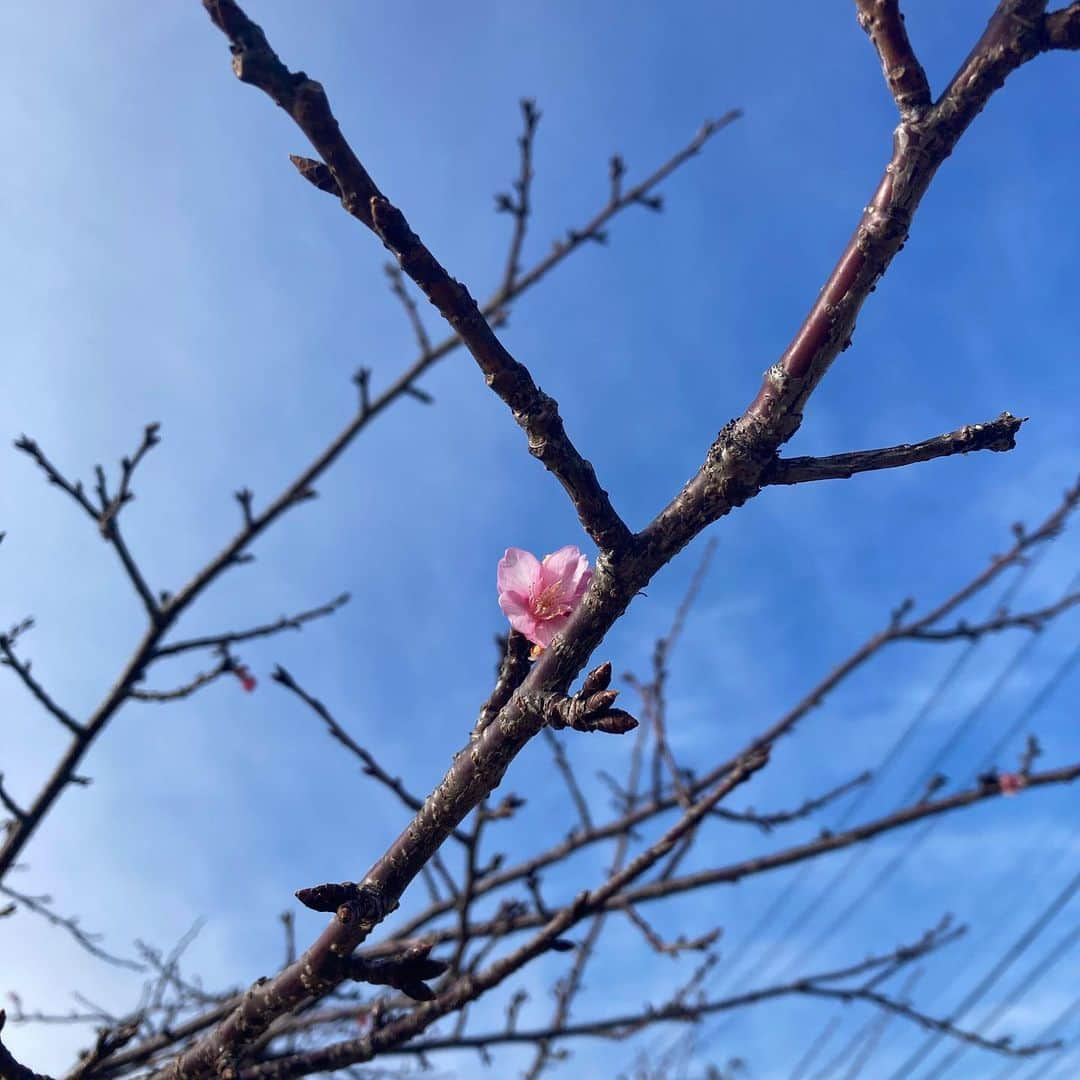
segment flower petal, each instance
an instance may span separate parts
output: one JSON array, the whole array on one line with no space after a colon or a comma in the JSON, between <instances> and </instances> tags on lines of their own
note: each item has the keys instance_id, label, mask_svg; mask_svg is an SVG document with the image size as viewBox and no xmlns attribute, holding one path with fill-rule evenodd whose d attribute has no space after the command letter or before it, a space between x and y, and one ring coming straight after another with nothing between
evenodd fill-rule
<instances>
[{"instance_id":1,"label":"flower petal","mask_svg":"<svg viewBox=\"0 0 1080 1080\"><path fill-rule=\"evenodd\" d=\"M529 639L546 648L550 644L554 637L564 629L569 620L569 615L556 615L542 621L537 621L532 635L526 634Z\"/></svg>"},{"instance_id":2,"label":"flower petal","mask_svg":"<svg viewBox=\"0 0 1080 1080\"><path fill-rule=\"evenodd\" d=\"M532 553L521 549L509 547L497 567L497 586L500 594L512 592L524 596L528 596L541 578L541 565Z\"/></svg>"},{"instance_id":3,"label":"flower petal","mask_svg":"<svg viewBox=\"0 0 1080 1080\"><path fill-rule=\"evenodd\" d=\"M529 599L527 595L514 591L500 592L498 600L500 608L507 617L524 614L530 614Z\"/></svg>"},{"instance_id":4,"label":"flower petal","mask_svg":"<svg viewBox=\"0 0 1080 1080\"><path fill-rule=\"evenodd\" d=\"M545 556L542 565L542 569L545 586L555 581L571 582L576 576L582 567L588 567L587 559L583 557L578 547L574 545L567 545Z\"/></svg>"},{"instance_id":5,"label":"flower petal","mask_svg":"<svg viewBox=\"0 0 1080 1080\"><path fill-rule=\"evenodd\" d=\"M530 641L539 644L539 628L545 624L539 622L527 611L507 613L507 617L512 629L520 633Z\"/></svg>"},{"instance_id":6,"label":"flower petal","mask_svg":"<svg viewBox=\"0 0 1080 1080\"><path fill-rule=\"evenodd\" d=\"M582 555L582 561L584 565L580 574L577 579L570 601L573 606L576 606L586 592L593 577L593 571L588 566L586 557Z\"/></svg>"}]
</instances>

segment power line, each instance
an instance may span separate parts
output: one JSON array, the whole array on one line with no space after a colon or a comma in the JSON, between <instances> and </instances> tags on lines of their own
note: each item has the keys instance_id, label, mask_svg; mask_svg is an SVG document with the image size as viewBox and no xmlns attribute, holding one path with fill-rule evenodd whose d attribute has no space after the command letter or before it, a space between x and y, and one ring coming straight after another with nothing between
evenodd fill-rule
<instances>
[{"instance_id":1,"label":"power line","mask_svg":"<svg viewBox=\"0 0 1080 1080\"><path fill-rule=\"evenodd\" d=\"M838 1016L833 1016L811 1043L804 1055L796 1065L789 1080L802 1080L817 1057L831 1038L841 1022Z\"/></svg>"},{"instance_id":2,"label":"power line","mask_svg":"<svg viewBox=\"0 0 1080 1080\"><path fill-rule=\"evenodd\" d=\"M970 1010L1038 937L1068 903L1080 888L1080 872L1078 872L1062 892L1058 894L1028 930L1024 932L950 1015L949 1020L954 1023L962 1018ZM916 1051L888 1080L909 1080L914 1070L945 1036L939 1032L929 1036Z\"/></svg>"},{"instance_id":3,"label":"power line","mask_svg":"<svg viewBox=\"0 0 1080 1080\"><path fill-rule=\"evenodd\" d=\"M1071 950L1080 938L1080 922L1057 944L1020 980L1015 990L990 1012L981 1023L978 1029L980 1034L984 1034L1022 998L1036 986ZM960 1043L940 1062L936 1070L927 1076L924 1080L937 1080L947 1072L971 1046L966 1043Z\"/></svg>"},{"instance_id":4,"label":"power line","mask_svg":"<svg viewBox=\"0 0 1080 1080\"><path fill-rule=\"evenodd\" d=\"M981 637L972 639L949 667L907 726L883 756L870 781L848 805L835 828L842 829L863 807L881 778L898 759L908 743L970 659L981 642ZM726 984L734 982L740 963L750 947L773 922L817 866L808 862L776 897L734 951L726 968ZM780 936L756 968L758 972L770 963L789 938L819 907L825 898L831 896L836 886L851 874L868 852L869 847L861 846L854 850L839 871L830 880L824 891L800 915L785 934ZM1052 544L1042 545L1003 591L997 607L1005 609ZM935 758L941 760L949 752L973 721L974 709ZM1044 688L1045 693L1028 707L1010 731L1009 736L1048 699L1051 689ZM705 1046L731 1027L736 1018L728 1018L699 1040L699 1046ZM1015 656L998 682L1003 682L1032 646L1033 638ZM828 1026L809 1048L814 1052L832 1033ZM870 892L893 873L891 868L885 876L878 874ZM923 830L915 839L912 850L925 839L928 830ZM801 1062L794 1075L803 1076ZM895 861L898 867L903 861L904 856ZM1068 668L1059 675L1064 678ZM1073 580L1080 581L1080 573Z\"/></svg>"},{"instance_id":5,"label":"power line","mask_svg":"<svg viewBox=\"0 0 1080 1080\"><path fill-rule=\"evenodd\" d=\"M875 1026L859 1054L842 1080L856 1080L861 1072L875 1052L886 1030L896 1018L892 1013L886 1013L877 1019ZM915 970L901 989L901 997L910 992L922 973L922 968Z\"/></svg>"},{"instance_id":6,"label":"power line","mask_svg":"<svg viewBox=\"0 0 1080 1080\"><path fill-rule=\"evenodd\" d=\"M869 882L805 949L780 972L781 977L801 964L840 929L928 838L942 819L934 818L929 821ZM924 771L922 777L910 786L899 804L901 808L907 805L923 790L928 779L936 774L947 757L985 708L997 695L1008 680L1026 659L1037 640L1032 635L1017 651L973 707L956 727ZM1010 730L1015 731L1041 708L1080 657L1080 644L1066 662L1053 674L1020 715ZM853 868L855 860L851 857L834 880L834 885ZM859 852L867 852L871 848L863 847ZM1080 582L1080 573L1073 582ZM1071 583L1068 592L1074 587Z\"/></svg>"},{"instance_id":7,"label":"power line","mask_svg":"<svg viewBox=\"0 0 1080 1080\"><path fill-rule=\"evenodd\" d=\"M1049 1041L1057 1037L1060 1031L1066 1029L1072 1020L1080 1017L1080 995L1034 1037L1034 1041L1040 1043ZM1060 1062L1060 1058L1068 1053L1065 1049L1053 1054L1048 1054L1037 1073L1031 1074L1027 1080L1035 1080L1036 1076L1045 1075L1048 1068ZM1007 1064L992 1080L1007 1080L1028 1062L1021 1059L1015 1059Z\"/></svg>"},{"instance_id":8,"label":"power line","mask_svg":"<svg viewBox=\"0 0 1080 1080\"><path fill-rule=\"evenodd\" d=\"M979 771L984 770L997 762L1001 753L1031 716L1041 708L1045 700L1056 688L1057 683L1063 681L1080 660L1080 644L1078 644L1068 656L1065 661L1017 719L1015 723L1001 736L984 758Z\"/></svg>"},{"instance_id":9,"label":"power line","mask_svg":"<svg viewBox=\"0 0 1080 1080\"><path fill-rule=\"evenodd\" d=\"M871 781L862 787L832 828L834 832L843 831L865 804L873 788L898 756L916 731L936 707L979 645L978 639L970 642L947 669L932 691L904 730L885 753L872 773ZM869 849L862 846L855 849L808 908L802 911L756 965L759 972L768 968L776 954L784 947L790 933L809 918L816 908L865 856ZM752 943L779 913L805 880L816 868L816 863L806 863L798 875L777 898L740 945L740 952L745 953L747 946ZM733 960L728 972L736 962Z\"/></svg>"}]
</instances>

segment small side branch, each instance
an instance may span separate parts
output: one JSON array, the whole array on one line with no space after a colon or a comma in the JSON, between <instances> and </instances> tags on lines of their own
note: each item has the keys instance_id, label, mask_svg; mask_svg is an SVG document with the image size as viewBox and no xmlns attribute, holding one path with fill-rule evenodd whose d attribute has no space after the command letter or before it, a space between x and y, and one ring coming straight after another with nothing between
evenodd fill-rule
<instances>
[{"instance_id":1,"label":"small side branch","mask_svg":"<svg viewBox=\"0 0 1080 1080\"><path fill-rule=\"evenodd\" d=\"M658 953L674 957L685 951L704 951L711 947L722 934L720 927L692 939L688 939L682 934L672 941L666 941L632 905L626 905L623 911L628 918L641 932L648 944Z\"/></svg>"},{"instance_id":2,"label":"small side branch","mask_svg":"<svg viewBox=\"0 0 1080 1080\"><path fill-rule=\"evenodd\" d=\"M1074 2L1067 7L1047 14L1044 20L1046 49L1054 49L1073 50L1080 49L1080 2Z\"/></svg>"},{"instance_id":3,"label":"small side branch","mask_svg":"<svg viewBox=\"0 0 1080 1080\"><path fill-rule=\"evenodd\" d=\"M562 776L571 799L578 813L582 827L587 831L591 831L594 827L589 811L587 802L578 783L572 767L559 739L555 736L549 728L545 727L542 732L544 738L552 752L556 767Z\"/></svg>"},{"instance_id":4,"label":"small side branch","mask_svg":"<svg viewBox=\"0 0 1080 1080\"><path fill-rule=\"evenodd\" d=\"M323 720L331 736L361 760L364 772L391 790L407 808L415 813L422 805L422 801L407 790L400 778L392 776L384 770L367 750L354 741L335 719L323 703L306 692L283 666L278 665L270 678L292 692ZM452 834L462 843L468 843L468 836L456 828Z\"/></svg>"},{"instance_id":5,"label":"small side branch","mask_svg":"<svg viewBox=\"0 0 1080 1080\"><path fill-rule=\"evenodd\" d=\"M36 1073L29 1068L19 1063L0 1041L0 1080L54 1080L45 1074ZM0 1031L1 1033L6 1022L6 1011L0 1008Z\"/></svg>"},{"instance_id":6,"label":"small side branch","mask_svg":"<svg viewBox=\"0 0 1080 1080\"><path fill-rule=\"evenodd\" d=\"M48 712L77 738L83 734L83 727L67 711L57 704L31 673L31 664L19 659L12 648L11 638L5 634L0 634L0 664L11 668L31 693Z\"/></svg>"},{"instance_id":7,"label":"small side branch","mask_svg":"<svg viewBox=\"0 0 1080 1080\"><path fill-rule=\"evenodd\" d=\"M520 258L531 210L530 194L533 177L532 152L537 126L541 115L532 99L522 99L523 134L517 138L521 157L519 177L514 181L512 195L501 193L496 195L496 207L498 211L511 214L514 220L512 236L502 283L496 295L501 298L508 298L513 295L515 284L520 273Z\"/></svg>"},{"instance_id":8,"label":"small side branch","mask_svg":"<svg viewBox=\"0 0 1080 1080\"><path fill-rule=\"evenodd\" d=\"M153 658L157 659L199 649L223 648L239 643L272 636L287 630L300 630L307 623L333 614L350 600L350 593L343 593L326 604L289 616L282 616L273 622L258 625L245 630L223 632L218 634L184 640L162 645L155 650Z\"/></svg>"},{"instance_id":9,"label":"small side branch","mask_svg":"<svg viewBox=\"0 0 1080 1080\"><path fill-rule=\"evenodd\" d=\"M227 656L211 670L199 673L186 683L172 689L163 691L132 689L129 695L133 700L156 703L166 703L184 699L191 696L199 690L216 681L224 674L237 670L235 663Z\"/></svg>"},{"instance_id":10,"label":"small side branch","mask_svg":"<svg viewBox=\"0 0 1080 1080\"><path fill-rule=\"evenodd\" d=\"M1051 605L1028 612L1012 613L1003 611L984 621L977 623L971 623L962 620L953 627L940 629L918 628L902 635L910 640L933 641L944 641L960 639L975 640L985 635L1008 629L1021 628L1036 632L1041 631L1048 622L1080 602L1080 593L1070 593Z\"/></svg>"},{"instance_id":11,"label":"small side branch","mask_svg":"<svg viewBox=\"0 0 1080 1080\"><path fill-rule=\"evenodd\" d=\"M156 625L162 620L160 607L119 530L118 517L121 508L135 497L130 490L130 482L135 469L148 451L160 442L160 424L150 423L144 429L143 438L134 455L122 458L120 482L116 494L109 496L104 470L100 465L96 467L96 493L100 504L96 506L86 493L82 483L68 481L50 461L35 441L22 434L14 443L16 448L30 456L44 473L49 483L58 487L71 497L97 525L102 536L115 550L152 623Z\"/></svg>"},{"instance_id":12,"label":"small side branch","mask_svg":"<svg viewBox=\"0 0 1080 1080\"><path fill-rule=\"evenodd\" d=\"M715 816L728 820L755 825L767 832L778 826L788 824L810 816L817 811L856 788L868 782L872 775L869 771L865 771L852 779L818 796L806 799L801 805L794 809L766 814L759 814L751 810L741 812L719 807L714 811Z\"/></svg>"},{"instance_id":13,"label":"small side branch","mask_svg":"<svg viewBox=\"0 0 1080 1080\"><path fill-rule=\"evenodd\" d=\"M322 85L301 72L290 72L273 50L260 27L250 20L233 0L204 0L204 6L216 26L229 38L236 77L262 90L285 110L318 151L329 176L316 169L305 174L319 186L335 184L345 210L370 229L383 241L405 272L460 337L482 371L489 386L504 401L527 436L529 451L559 480L572 501L583 527L602 551L617 552L628 547L633 536L612 505L593 468L568 437L555 400L540 390L528 369L507 351L468 289L449 274L410 227L403 213L379 190L342 133Z\"/></svg>"},{"instance_id":14,"label":"small side branch","mask_svg":"<svg viewBox=\"0 0 1080 1080\"><path fill-rule=\"evenodd\" d=\"M995 420L964 426L952 432L916 443L822 457L778 458L763 474L762 485L789 485L822 480L849 478L858 473L901 467L924 461L982 450L1000 452L1015 448L1015 435L1025 420L1004 412Z\"/></svg>"},{"instance_id":15,"label":"small side branch","mask_svg":"<svg viewBox=\"0 0 1080 1080\"><path fill-rule=\"evenodd\" d=\"M3 786L3 773L0 773L0 805L18 822L26 821L27 816L26 811L20 807L14 799Z\"/></svg>"},{"instance_id":16,"label":"small side branch","mask_svg":"<svg viewBox=\"0 0 1080 1080\"><path fill-rule=\"evenodd\" d=\"M915 54L907 35L899 0L856 0L858 20L880 57L884 76L903 121L917 121L931 105L931 93L926 74Z\"/></svg>"},{"instance_id":17,"label":"small side branch","mask_svg":"<svg viewBox=\"0 0 1080 1080\"><path fill-rule=\"evenodd\" d=\"M511 630L508 635L496 637L496 644L500 647L501 657L495 685L487 700L481 708L473 733L474 737L480 734L498 715L527 676L530 666L529 654L530 648L528 640L517 631Z\"/></svg>"},{"instance_id":18,"label":"small side branch","mask_svg":"<svg viewBox=\"0 0 1080 1080\"><path fill-rule=\"evenodd\" d=\"M64 930L86 951L97 958L115 966L138 972L144 971L146 967L136 961L115 955L102 948L98 943L102 936L100 933L93 933L81 928L77 916L61 916L49 906L53 897L46 895L35 896L22 893L6 885L0 884L0 895L6 897L16 905L43 918L49 923Z\"/></svg>"},{"instance_id":19,"label":"small side branch","mask_svg":"<svg viewBox=\"0 0 1080 1080\"><path fill-rule=\"evenodd\" d=\"M390 282L391 291L400 302L405 312L416 339L421 358L430 356L432 351L431 342L420 316L417 304L409 294L405 286L402 271L395 263L387 263L384 268L386 274Z\"/></svg>"}]
</instances>

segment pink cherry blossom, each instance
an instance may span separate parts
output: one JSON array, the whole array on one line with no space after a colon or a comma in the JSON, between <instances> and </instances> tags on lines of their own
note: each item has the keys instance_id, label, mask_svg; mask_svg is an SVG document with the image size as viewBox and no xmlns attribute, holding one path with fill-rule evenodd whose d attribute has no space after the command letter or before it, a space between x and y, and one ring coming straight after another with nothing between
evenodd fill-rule
<instances>
[{"instance_id":1,"label":"pink cherry blossom","mask_svg":"<svg viewBox=\"0 0 1080 1080\"><path fill-rule=\"evenodd\" d=\"M530 552L516 548L508 548L498 565L497 580L500 607L512 626L541 650L563 629L583 596L592 578L587 559L576 546L569 545L545 556L541 562Z\"/></svg>"},{"instance_id":2,"label":"pink cherry blossom","mask_svg":"<svg viewBox=\"0 0 1080 1080\"><path fill-rule=\"evenodd\" d=\"M256 679L245 665L241 664L237 664L232 669L233 673L237 676L243 688L247 692L252 692L256 686Z\"/></svg>"},{"instance_id":3,"label":"pink cherry blossom","mask_svg":"<svg viewBox=\"0 0 1080 1080\"><path fill-rule=\"evenodd\" d=\"M1024 778L1016 774L1010 773L1001 773L998 778L999 790L1003 795L1008 796L1015 795L1021 790L1024 785Z\"/></svg>"}]
</instances>

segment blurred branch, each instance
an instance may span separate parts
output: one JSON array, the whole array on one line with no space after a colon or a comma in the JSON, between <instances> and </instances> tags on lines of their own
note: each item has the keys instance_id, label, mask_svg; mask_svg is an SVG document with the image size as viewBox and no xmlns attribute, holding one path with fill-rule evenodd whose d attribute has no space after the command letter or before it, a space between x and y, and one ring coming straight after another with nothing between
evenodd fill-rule
<instances>
[{"instance_id":1,"label":"blurred branch","mask_svg":"<svg viewBox=\"0 0 1080 1080\"><path fill-rule=\"evenodd\" d=\"M53 897L44 894L35 896L18 891L4 884L0 884L0 895L6 897L20 907L43 918L52 925L64 929L76 943L91 955L112 965L134 971L140 972L145 970L144 964L110 953L97 944L104 935L87 931L80 927L78 916L61 916L49 907Z\"/></svg>"},{"instance_id":2,"label":"blurred branch","mask_svg":"<svg viewBox=\"0 0 1080 1080\"><path fill-rule=\"evenodd\" d=\"M143 702L164 703L185 699L204 687L214 682L223 675L236 669L234 663L227 655L209 672L200 672L187 682L170 690L163 691L132 689L129 694L132 699Z\"/></svg>"},{"instance_id":3,"label":"blurred branch","mask_svg":"<svg viewBox=\"0 0 1080 1080\"><path fill-rule=\"evenodd\" d=\"M419 313L418 306L409 294L404 284L404 278L401 270L395 263L387 263L384 267L385 272L391 284L391 291L402 305L415 336L421 359L431 354L431 342Z\"/></svg>"},{"instance_id":4,"label":"blurred branch","mask_svg":"<svg viewBox=\"0 0 1080 1080\"><path fill-rule=\"evenodd\" d=\"M0 1039L0 1080L54 1080L44 1074L36 1073L19 1063L10 1053ZM0 1032L2 1032L6 1022L6 1011L0 1007Z\"/></svg>"}]
</instances>

